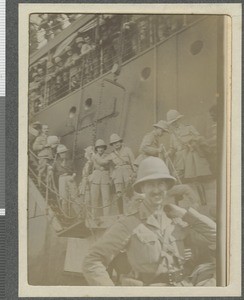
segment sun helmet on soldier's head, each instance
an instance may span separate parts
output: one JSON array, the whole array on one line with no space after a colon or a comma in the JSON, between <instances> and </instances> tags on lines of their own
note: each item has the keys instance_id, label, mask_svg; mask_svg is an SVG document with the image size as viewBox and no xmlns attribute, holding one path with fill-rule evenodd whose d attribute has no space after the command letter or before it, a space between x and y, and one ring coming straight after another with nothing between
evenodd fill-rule
<instances>
[{"instance_id":1,"label":"sun helmet on soldier's head","mask_svg":"<svg viewBox=\"0 0 244 300\"><path fill-rule=\"evenodd\" d=\"M154 124L153 123L153 127L162 129L164 131L169 132L168 127L168 126L167 122L166 122L162 120L161 119L158 123Z\"/></svg>"},{"instance_id":2,"label":"sun helmet on soldier's head","mask_svg":"<svg viewBox=\"0 0 244 300\"><path fill-rule=\"evenodd\" d=\"M56 57L55 57L54 61L56 64L62 61L62 59L58 56Z\"/></svg>"},{"instance_id":3,"label":"sun helmet on soldier's head","mask_svg":"<svg viewBox=\"0 0 244 300\"><path fill-rule=\"evenodd\" d=\"M75 41L77 44L82 43L84 43L84 41L83 37L77 37Z\"/></svg>"},{"instance_id":4,"label":"sun helmet on soldier's head","mask_svg":"<svg viewBox=\"0 0 244 300\"><path fill-rule=\"evenodd\" d=\"M107 146L103 140L102 139L98 139L95 144L95 150L99 147L103 147L106 151Z\"/></svg>"},{"instance_id":5,"label":"sun helmet on soldier's head","mask_svg":"<svg viewBox=\"0 0 244 300\"><path fill-rule=\"evenodd\" d=\"M141 184L147 181L161 179L165 180L170 183L173 184L177 181L176 180L173 176L170 175L168 168L162 159L156 157L150 156L141 161L138 168L137 177L136 181L133 186L135 191L138 193L142 193L141 190Z\"/></svg>"},{"instance_id":6,"label":"sun helmet on soldier's head","mask_svg":"<svg viewBox=\"0 0 244 300\"><path fill-rule=\"evenodd\" d=\"M72 51L72 50L71 46L66 46L65 51L65 52Z\"/></svg>"},{"instance_id":7,"label":"sun helmet on soldier's head","mask_svg":"<svg viewBox=\"0 0 244 300\"><path fill-rule=\"evenodd\" d=\"M176 110L169 110L167 113L167 122L169 125L181 118L184 116L182 115Z\"/></svg>"},{"instance_id":8,"label":"sun helmet on soldier's head","mask_svg":"<svg viewBox=\"0 0 244 300\"><path fill-rule=\"evenodd\" d=\"M110 145L111 145L120 141L120 142L124 141L122 139L118 134L114 133L110 136Z\"/></svg>"},{"instance_id":9,"label":"sun helmet on soldier's head","mask_svg":"<svg viewBox=\"0 0 244 300\"><path fill-rule=\"evenodd\" d=\"M56 136L48 136L47 139L47 144L54 148L56 146L60 143L60 141L58 137Z\"/></svg>"},{"instance_id":10,"label":"sun helmet on soldier's head","mask_svg":"<svg viewBox=\"0 0 244 300\"><path fill-rule=\"evenodd\" d=\"M57 152L58 154L63 153L68 151L67 147L65 145L61 144L59 144L57 148Z\"/></svg>"}]
</instances>

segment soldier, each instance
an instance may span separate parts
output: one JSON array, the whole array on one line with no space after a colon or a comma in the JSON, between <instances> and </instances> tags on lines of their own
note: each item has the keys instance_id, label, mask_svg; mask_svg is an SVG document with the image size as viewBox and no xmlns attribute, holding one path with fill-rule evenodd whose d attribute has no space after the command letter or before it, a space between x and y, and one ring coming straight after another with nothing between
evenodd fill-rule
<instances>
[{"instance_id":1,"label":"soldier","mask_svg":"<svg viewBox=\"0 0 244 300\"><path fill-rule=\"evenodd\" d=\"M194 179L198 177L207 176L211 175L209 165L201 150L199 146L203 143L203 139L197 131L192 125L185 125L180 122L183 116L178 111L174 110L170 110L167 114L167 121L171 129L170 134L170 149L168 154L172 156L173 158L175 168L179 176L183 179Z\"/></svg>"},{"instance_id":2,"label":"soldier","mask_svg":"<svg viewBox=\"0 0 244 300\"><path fill-rule=\"evenodd\" d=\"M41 184L42 177L45 173L48 162L54 157L52 157L52 153L50 147L50 146L47 141L49 128L48 129L48 125L44 124L43 123L40 135L36 138L33 144L33 150L37 155L39 157L38 176L38 185L40 188Z\"/></svg>"},{"instance_id":3,"label":"soldier","mask_svg":"<svg viewBox=\"0 0 244 300\"><path fill-rule=\"evenodd\" d=\"M80 57L74 50L74 45L73 47L69 46L67 46L65 50L67 58L65 64L65 69L69 69L70 85L70 90L72 91L78 88L79 88L81 82L80 65L79 63ZM77 38L78 43L79 45L79 38Z\"/></svg>"},{"instance_id":4,"label":"soldier","mask_svg":"<svg viewBox=\"0 0 244 300\"><path fill-rule=\"evenodd\" d=\"M95 144L95 153L93 156L93 171L91 177L91 198L93 209L93 216L96 217L100 215L100 211L98 207L103 207L103 215L109 215L110 209L110 185L109 166L109 162L105 153L104 153L107 147L104 141L100 139L98 139ZM100 203L99 199L103 199Z\"/></svg>"},{"instance_id":5,"label":"soldier","mask_svg":"<svg viewBox=\"0 0 244 300\"><path fill-rule=\"evenodd\" d=\"M163 146L159 144L159 139L164 133L168 133L168 126L166 122L162 120L159 121L159 122L153 125L154 129L149 133L146 134L143 139L139 150L141 154L138 156L135 162L135 165L139 165L140 162L145 158L149 156L154 156L158 157L162 152L163 148Z\"/></svg>"},{"instance_id":6,"label":"soldier","mask_svg":"<svg viewBox=\"0 0 244 300\"><path fill-rule=\"evenodd\" d=\"M134 155L130 148L124 145L122 139L119 135L115 133L110 136L110 144L113 148L112 152L109 156L109 158L113 164L112 177L114 183L117 196L119 200L118 202L119 208L119 212L122 214L124 210L123 207L123 199L122 195L126 193L129 194L129 189L134 177L135 170L133 165L134 161Z\"/></svg>"},{"instance_id":7,"label":"soldier","mask_svg":"<svg viewBox=\"0 0 244 300\"><path fill-rule=\"evenodd\" d=\"M32 147L33 143L36 138L37 137L41 134L42 130L42 126L40 122L38 121L36 121L30 125L29 128L29 147Z\"/></svg>"},{"instance_id":8,"label":"soldier","mask_svg":"<svg viewBox=\"0 0 244 300\"><path fill-rule=\"evenodd\" d=\"M90 177L93 171L93 163L94 147L92 146L90 146L85 149L85 157L87 161L86 162L83 168L82 173L82 178L81 182L79 186L79 193L83 198L84 203L89 203L90 205Z\"/></svg>"},{"instance_id":9,"label":"soldier","mask_svg":"<svg viewBox=\"0 0 244 300\"><path fill-rule=\"evenodd\" d=\"M165 205L167 190L175 183L175 178L170 175L167 167L161 159L154 157L149 157L141 162L134 188L137 193L143 193L145 197L132 212L116 223L92 246L83 262L83 274L90 285L101 286L109 286L114 285L106 269L111 262L120 252L126 254L129 263L126 275L120 275L120 284L125 285L135 285L139 286L148 285L175 286L196 286L203 285L210 286L215 285L215 267L214 254L216 238L216 224L209 218L200 214L192 208L185 209L172 204ZM123 260L124 266L127 261Z\"/></svg>"},{"instance_id":10,"label":"soldier","mask_svg":"<svg viewBox=\"0 0 244 300\"><path fill-rule=\"evenodd\" d=\"M167 120L170 127L170 148L167 154L173 159L173 163L178 176L185 182L189 183L193 183L198 192L201 199L202 204L206 206L205 192L204 188L200 182L200 181L211 176L211 172L210 167L205 155L203 148L206 144L205 140L192 125L186 125L182 124L181 120L183 116L178 111L174 110L170 110L167 114Z\"/></svg>"},{"instance_id":11,"label":"soldier","mask_svg":"<svg viewBox=\"0 0 244 300\"><path fill-rule=\"evenodd\" d=\"M61 198L61 205L64 212L65 213L71 215L72 213L72 209L73 205L70 204L69 200L74 201L75 201L76 198L78 194L77 185L76 187L75 178L76 174L74 171L74 167L73 163L67 156L67 152L68 150L65 145L61 144L57 146L57 154L58 156L53 166L53 172L55 176L58 181L58 185L59 195Z\"/></svg>"}]
</instances>

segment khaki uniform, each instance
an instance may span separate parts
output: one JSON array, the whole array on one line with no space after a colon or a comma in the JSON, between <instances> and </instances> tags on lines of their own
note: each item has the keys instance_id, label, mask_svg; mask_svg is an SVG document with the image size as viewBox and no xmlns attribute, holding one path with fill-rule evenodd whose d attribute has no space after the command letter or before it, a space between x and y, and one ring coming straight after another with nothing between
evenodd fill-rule
<instances>
[{"instance_id":1,"label":"khaki uniform","mask_svg":"<svg viewBox=\"0 0 244 300\"><path fill-rule=\"evenodd\" d=\"M140 154L137 158L135 162L136 165L139 165L142 160L149 156L153 156L157 157L159 156L159 152L158 150L160 145L159 144L159 136L156 135L155 131L153 131L151 132L146 134L143 139L139 150Z\"/></svg>"},{"instance_id":2,"label":"khaki uniform","mask_svg":"<svg viewBox=\"0 0 244 300\"><path fill-rule=\"evenodd\" d=\"M170 152L173 156L173 160L174 166L179 176L184 179L191 179L203 176L211 175L209 164L204 154L200 147L200 135L194 127L190 125L185 125L181 124L178 128L172 130L170 138Z\"/></svg>"},{"instance_id":3,"label":"khaki uniform","mask_svg":"<svg viewBox=\"0 0 244 300\"><path fill-rule=\"evenodd\" d=\"M33 144L33 149L39 158L38 173L38 183L40 186L42 176L46 173L47 167L48 164L51 163L51 162L53 158L53 153L51 147L45 147L47 143L47 138L48 136L42 133L42 134L38 136L35 140Z\"/></svg>"},{"instance_id":4,"label":"khaki uniform","mask_svg":"<svg viewBox=\"0 0 244 300\"><path fill-rule=\"evenodd\" d=\"M109 208L110 200L110 185L109 166L109 162L107 159L107 155L105 154L104 153L101 157L98 153L93 156L93 171L91 177L91 197L92 205L94 208L92 209L93 213L93 216L99 216L101 213L99 209L96 209L96 207L100 207L105 206L107 206L103 208L103 215L109 215L110 207ZM101 201L99 201L101 196Z\"/></svg>"},{"instance_id":5,"label":"khaki uniform","mask_svg":"<svg viewBox=\"0 0 244 300\"><path fill-rule=\"evenodd\" d=\"M112 161L113 165L112 177L115 185L116 192L123 192L128 186L132 181L132 179L134 175L133 162L134 164L134 155L129 147L123 146L122 147L119 151L114 150L110 155L109 158Z\"/></svg>"},{"instance_id":6,"label":"khaki uniform","mask_svg":"<svg viewBox=\"0 0 244 300\"><path fill-rule=\"evenodd\" d=\"M121 276L122 280L121 285L150 285L154 284L167 285L211 285L215 284L215 263L212 255L215 248L216 236L216 224L207 217L200 214L195 210L190 208L182 218L183 223L174 224L165 214L162 210L156 214L152 214L143 202L139 202L136 211L113 225L91 248L83 263L83 274L90 285L99 286L110 286L114 285L107 271L107 268L113 259L121 252L126 252L131 269L129 273L125 276ZM185 250L191 248L192 254L191 260L186 260L185 255ZM123 264L127 262L124 259Z\"/></svg>"},{"instance_id":7,"label":"khaki uniform","mask_svg":"<svg viewBox=\"0 0 244 300\"><path fill-rule=\"evenodd\" d=\"M54 174L58 181L59 196L61 197L61 202L62 208L64 212L70 215L72 212L72 204L68 201L70 200L74 201L78 195L78 190L75 182L72 176L74 172L74 167L72 161L67 159L61 160L62 159L57 159L53 166L53 168Z\"/></svg>"}]
</instances>

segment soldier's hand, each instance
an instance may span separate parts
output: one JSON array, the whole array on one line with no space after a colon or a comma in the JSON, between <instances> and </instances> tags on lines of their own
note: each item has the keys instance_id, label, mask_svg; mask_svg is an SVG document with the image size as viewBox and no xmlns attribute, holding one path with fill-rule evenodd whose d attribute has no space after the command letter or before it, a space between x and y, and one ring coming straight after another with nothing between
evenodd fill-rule
<instances>
[{"instance_id":1,"label":"soldier's hand","mask_svg":"<svg viewBox=\"0 0 244 300\"><path fill-rule=\"evenodd\" d=\"M164 212L166 213L167 217L172 218L170 219L178 218L182 218L185 214L187 211L187 210L176 205L172 204L168 204L164 206Z\"/></svg>"},{"instance_id":2,"label":"soldier's hand","mask_svg":"<svg viewBox=\"0 0 244 300\"><path fill-rule=\"evenodd\" d=\"M181 185L176 185L167 192L167 195L171 197L187 195L188 196L192 195L192 193L194 193L190 187L188 185L184 184L179 184Z\"/></svg>"}]
</instances>

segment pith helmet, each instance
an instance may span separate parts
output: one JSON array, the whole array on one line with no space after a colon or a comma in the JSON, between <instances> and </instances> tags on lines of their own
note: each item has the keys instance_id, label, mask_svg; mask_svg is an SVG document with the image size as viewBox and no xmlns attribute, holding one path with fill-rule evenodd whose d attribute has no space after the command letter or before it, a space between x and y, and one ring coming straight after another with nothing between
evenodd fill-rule
<instances>
[{"instance_id":1,"label":"pith helmet","mask_svg":"<svg viewBox=\"0 0 244 300\"><path fill-rule=\"evenodd\" d=\"M34 121L36 122L32 123L32 126L39 125L40 125L42 124L38 121Z\"/></svg>"},{"instance_id":2,"label":"pith helmet","mask_svg":"<svg viewBox=\"0 0 244 300\"><path fill-rule=\"evenodd\" d=\"M58 144L57 151L58 154L65 152L69 151L68 150L66 146L62 144L60 144L59 146Z\"/></svg>"},{"instance_id":3,"label":"pith helmet","mask_svg":"<svg viewBox=\"0 0 244 300\"><path fill-rule=\"evenodd\" d=\"M72 50L71 46L67 46L65 49L65 52L71 51Z\"/></svg>"},{"instance_id":4,"label":"pith helmet","mask_svg":"<svg viewBox=\"0 0 244 300\"><path fill-rule=\"evenodd\" d=\"M77 44L80 43L84 43L84 39L81 37L77 37L75 41Z\"/></svg>"},{"instance_id":5,"label":"pith helmet","mask_svg":"<svg viewBox=\"0 0 244 300\"><path fill-rule=\"evenodd\" d=\"M107 146L103 140L102 139L98 139L95 144L95 149L96 151L97 147L104 147L106 150Z\"/></svg>"},{"instance_id":6,"label":"pith helmet","mask_svg":"<svg viewBox=\"0 0 244 300\"><path fill-rule=\"evenodd\" d=\"M60 142L58 137L56 136L48 136L47 140L47 144L50 144L48 145L53 146L59 144L59 142Z\"/></svg>"},{"instance_id":7,"label":"pith helmet","mask_svg":"<svg viewBox=\"0 0 244 300\"><path fill-rule=\"evenodd\" d=\"M169 110L167 113L167 120L168 124L171 124L177 120L183 117L183 115L182 115L176 110Z\"/></svg>"},{"instance_id":8,"label":"pith helmet","mask_svg":"<svg viewBox=\"0 0 244 300\"><path fill-rule=\"evenodd\" d=\"M114 133L110 136L110 145L111 145L117 142L121 141L122 143L122 139L118 134Z\"/></svg>"},{"instance_id":9,"label":"pith helmet","mask_svg":"<svg viewBox=\"0 0 244 300\"><path fill-rule=\"evenodd\" d=\"M160 128L165 131L168 132L169 132L168 127L168 125L165 121L161 120L157 123L152 125L154 126L152 127Z\"/></svg>"},{"instance_id":10,"label":"pith helmet","mask_svg":"<svg viewBox=\"0 0 244 300\"><path fill-rule=\"evenodd\" d=\"M55 56L54 62L57 63L61 62L62 60L58 55L56 58Z\"/></svg>"},{"instance_id":11,"label":"pith helmet","mask_svg":"<svg viewBox=\"0 0 244 300\"><path fill-rule=\"evenodd\" d=\"M137 193L141 193L141 183L152 180L161 179L163 179L169 181L173 184L176 180L173 176L171 176L167 167L163 160L159 159L161 158L153 157L151 156L141 161L139 165L136 182L134 184L134 189Z\"/></svg>"}]
</instances>

